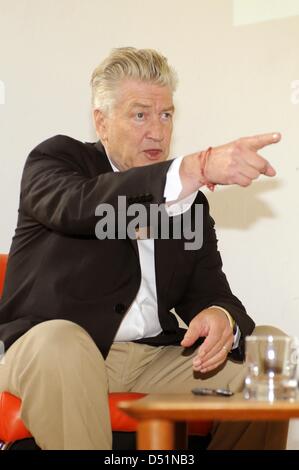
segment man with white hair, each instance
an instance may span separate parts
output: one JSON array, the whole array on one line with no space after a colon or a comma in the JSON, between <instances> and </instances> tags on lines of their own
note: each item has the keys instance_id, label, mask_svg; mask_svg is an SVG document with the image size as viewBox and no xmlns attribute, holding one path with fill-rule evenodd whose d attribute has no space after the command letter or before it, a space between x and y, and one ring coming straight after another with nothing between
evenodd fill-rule
<instances>
[{"instance_id":1,"label":"man with white hair","mask_svg":"<svg viewBox=\"0 0 299 470\"><path fill-rule=\"evenodd\" d=\"M150 49L119 48L113 51L94 72L91 79L95 128L100 140L95 144L83 143L66 136L55 136L38 145L30 154L26 162L22 178L18 225L10 250L6 281L0 307L0 338L6 346L5 364L1 367L0 390L8 390L22 399L21 417L42 449L111 449L111 430L107 396L108 392L131 391L149 393L186 393L196 386L227 387L236 392L242 389L244 377L244 339L246 335L279 332L271 327L256 327L239 300L232 294L224 273L206 197L199 189L205 185L213 190L216 184L237 184L245 187L261 175L275 176L275 170L258 152L262 147L280 141L280 135L276 133L249 137L168 161L174 114L173 94L177 77L164 56ZM287 423L241 423L215 423L209 449L283 449L286 443ZM152 220L135 224L134 239L127 230L136 206L149 215L151 208L163 204L170 229L168 238L161 236L162 221L158 221L158 234L153 237ZM200 231L202 243L195 249L186 249L187 236L184 230L180 237L175 236L175 230L187 213L195 236ZM115 216L113 230L108 231L109 217L103 217L110 207ZM180 327L170 309L174 309L187 325L187 331ZM124 198L125 206L119 206L119 198ZM123 230L123 222L125 215L129 218Z\"/></svg>"}]
</instances>

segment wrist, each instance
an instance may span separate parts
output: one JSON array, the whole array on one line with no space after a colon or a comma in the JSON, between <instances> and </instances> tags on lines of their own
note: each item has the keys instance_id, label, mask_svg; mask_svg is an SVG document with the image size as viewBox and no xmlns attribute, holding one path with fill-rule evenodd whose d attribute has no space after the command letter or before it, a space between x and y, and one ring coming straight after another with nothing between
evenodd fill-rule
<instances>
[{"instance_id":1,"label":"wrist","mask_svg":"<svg viewBox=\"0 0 299 470\"><path fill-rule=\"evenodd\" d=\"M192 192L196 191L205 184L205 179L202 174L201 170L198 170L200 153L195 153L185 156L183 159L180 166L179 172L182 184L187 190Z\"/></svg>"},{"instance_id":2,"label":"wrist","mask_svg":"<svg viewBox=\"0 0 299 470\"><path fill-rule=\"evenodd\" d=\"M232 316L226 311L223 312L226 314L226 315L230 324L230 326L233 332L235 332L235 329L236 323Z\"/></svg>"},{"instance_id":3,"label":"wrist","mask_svg":"<svg viewBox=\"0 0 299 470\"><path fill-rule=\"evenodd\" d=\"M208 308L216 308L222 311L226 316L228 320L233 333L234 334L235 334L237 325L236 326L236 321L234 319L228 311L222 307L218 306L215 305Z\"/></svg>"},{"instance_id":4,"label":"wrist","mask_svg":"<svg viewBox=\"0 0 299 470\"><path fill-rule=\"evenodd\" d=\"M203 182L203 185L205 185L212 191L214 191L216 184L212 182L207 178L206 173L206 169L208 161L209 160L212 149L212 147L209 147L208 149L201 152L200 153L198 157L200 162L200 168L201 178Z\"/></svg>"}]
</instances>

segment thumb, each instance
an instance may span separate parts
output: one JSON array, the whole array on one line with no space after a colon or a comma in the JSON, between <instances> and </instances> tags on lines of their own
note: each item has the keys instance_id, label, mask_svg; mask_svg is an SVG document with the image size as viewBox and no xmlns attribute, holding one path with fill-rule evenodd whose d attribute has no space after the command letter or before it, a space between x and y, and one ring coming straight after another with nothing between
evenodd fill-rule
<instances>
[{"instance_id":1,"label":"thumb","mask_svg":"<svg viewBox=\"0 0 299 470\"><path fill-rule=\"evenodd\" d=\"M185 347L189 347L192 346L199 337L198 332L192 325L189 325L189 326L186 332L182 341L181 342L181 346Z\"/></svg>"},{"instance_id":2,"label":"thumb","mask_svg":"<svg viewBox=\"0 0 299 470\"><path fill-rule=\"evenodd\" d=\"M272 177L276 175L276 171L275 170L268 162L265 169L262 173L264 174L264 175Z\"/></svg>"}]
</instances>

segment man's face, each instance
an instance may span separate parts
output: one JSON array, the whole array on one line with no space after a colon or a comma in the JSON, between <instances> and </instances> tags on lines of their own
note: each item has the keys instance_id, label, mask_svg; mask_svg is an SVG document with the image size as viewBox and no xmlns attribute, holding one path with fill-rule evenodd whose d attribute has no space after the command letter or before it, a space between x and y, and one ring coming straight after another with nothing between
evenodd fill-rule
<instances>
[{"instance_id":1,"label":"man's face","mask_svg":"<svg viewBox=\"0 0 299 470\"><path fill-rule=\"evenodd\" d=\"M168 156L173 125L172 121L174 110L171 90L166 86L161 86L151 83L127 79L122 82L118 88L114 107L107 116L99 111L94 112L97 131L108 155L116 166L121 170L147 165L166 160Z\"/></svg>"}]
</instances>

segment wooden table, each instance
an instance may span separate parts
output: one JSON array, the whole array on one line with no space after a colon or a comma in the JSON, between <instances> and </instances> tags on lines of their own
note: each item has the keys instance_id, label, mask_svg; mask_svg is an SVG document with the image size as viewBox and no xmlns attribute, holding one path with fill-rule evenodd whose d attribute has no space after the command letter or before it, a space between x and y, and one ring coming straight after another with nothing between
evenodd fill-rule
<instances>
[{"instance_id":1,"label":"wooden table","mask_svg":"<svg viewBox=\"0 0 299 470\"><path fill-rule=\"evenodd\" d=\"M272 403L245 400L240 393L230 397L218 397L194 396L190 391L190 394L150 394L139 400L120 402L119 406L124 412L138 420L137 439L137 447L141 450L160 450L185 449L187 445L187 430L186 421L218 421L271 420L276 421L299 417L299 401L290 402L286 401L276 401Z\"/></svg>"}]
</instances>

